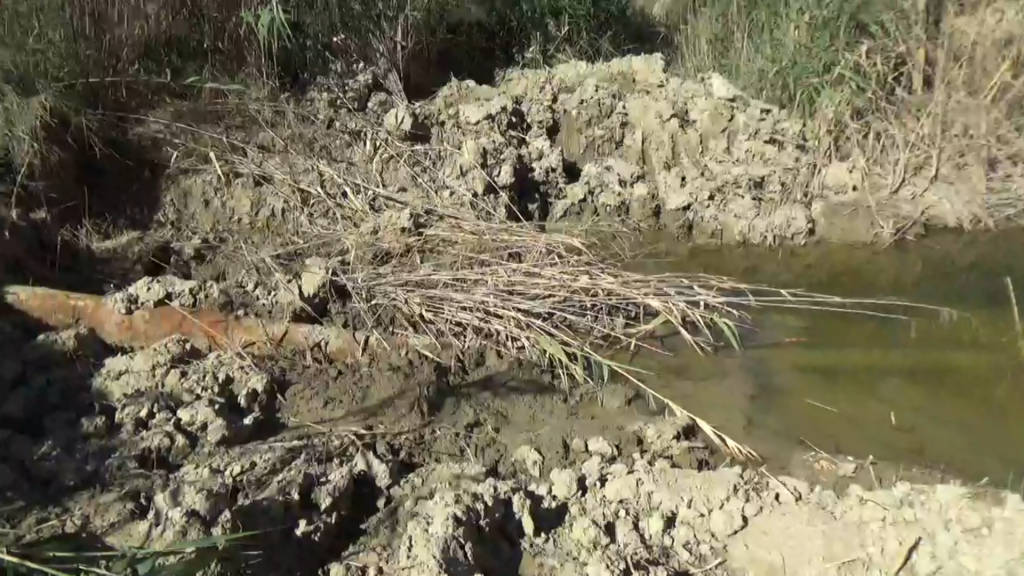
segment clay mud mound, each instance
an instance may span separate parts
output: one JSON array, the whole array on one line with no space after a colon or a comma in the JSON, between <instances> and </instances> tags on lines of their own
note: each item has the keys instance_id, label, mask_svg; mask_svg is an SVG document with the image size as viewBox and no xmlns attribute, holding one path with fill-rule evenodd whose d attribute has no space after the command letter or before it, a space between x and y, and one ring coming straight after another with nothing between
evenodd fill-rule
<instances>
[{"instance_id":1,"label":"clay mud mound","mask_svg":"<svg viewBox=\"0 0 1024 576\"><path fill-rule=\"evenodd\" d=\"M547 69L507 70L493 86L454 81L413 111L398 106L384 118L389 131L414 139L430 137L432 146L451 152L439 163L442 176L482 198L497 198L490 211L512 218L551 222L584 221L596 217L635 224L642 228L662 227L697 241L762 244L799 243L815 238L845 242L862 242L921 233L928 227L968 229L1002 223L1006 198L1020 192L1009 183L1020 170L1011 160L993 165L989 174L968 154L950 153L940 165L912 166L897 158L868 161L858 149L841 152L819 147L802 121L786 111L746 95L718 73L683 79L669 70L660 54L628 57L597 63L572 62Z\"/></svg>"},{"instance_id":2,"label":"clay mud mound","mask_svg":"<svg viewBox=\"0 0 1024 576\"><path fill-rule=\"evenodd\" d=\"M637 56L594 64L574 62L543 70L509 70L496 86L479 86L467 81L449 84L426 106L425 123L435 131L434 141L461 152L445 168L450 176L464 179L472 190L482 195L490 185L511 191L518 214L531 219L554 221L600 217L623 219L646 226L661 225L676 227L698 239L759 243L806 240L815 232L811 209L814 159L804 140L801 124L781 110L746 96L719 74L684 80L669 73L661 56Z\"/></svg>"},{"instance_id":3,"label":"clay mud mound","mask_svg":"<svg viewBox=\"0 0 1024 576\"><path fill-rule=\"evenodd\" d=\"M261 283L250 273L265 253L329 259L345 254L344 244L376 239L385 252L392 240L417 234L438 217L560 224L586 223L598 219L642 229L666 229L693 241L760 244L801 243L815 239L858 242L912 235L930 226L967 228L994 224L997 198L955 179L978 176L950 159L933 179L913 167L904 167L903 186L894 186L887 165L867 166L854 150L843 157L817 149L809 128L787 111L748 96L717 73L684 79L673 73L660 55L626 57L599 63L571 62L551 68L504 71L494 86L454 80L429 99L417 103L398 102L369 77L317 84L307 94L274 102L238 102L212 110L161 110L135 128L149 140L165 141L176 154L175 165L167 171L153 230L178 241L179 259L195 276L219 276L241 286ZM237 253L236 262L226 262L226 252Z\"/></svg>"},{"instance_id":4,"label":"clay mud mound","mask_svg":"<svg viewBox=\"0 0 1024 576\"><path fill-rule=\"evenodd\" d=\"M391 490L392 502L367 524L367 533L343 561L330 564L328 574L527 574L531 575L696 574L937 574L1024 574L1024 503L1019 496L947 485L924 487L901 482L888 489L865 490L855 487L842 496L790 478L735 467L703 471L681 467L671 453L684 448L678 429L664 423L638 427L630 456L620 454L620 446L599 437L574 441L576 463L541 476L535 466L542 457L526 445L517 452L521 474L496 478L478 465L451 463L420 469Z\"/></svg>"},{"instance_id":5,"label":"clay mud mound","mask_svg":"<svg viewBox=\"0 0 1024 576\"><path fill-rule=\"evenodd\" d=\"M861 199L852 165L830 165L825 179L801 122L785 111L747 96L716 73L689 80L671 74L660 55L621 58L602 63L572 62L551 68L506 71L494 87L454 80L430 99L414 104L400 103L363 80L318 87L302 99L258 113L259 121L198 127L201 132L224 135L223 141L237 143L215 153L216 165L208 159L217 140L199 140L195 162L206 168L169 172L157 225L191 230L223 240L232 230L243 231L256 245L274 245L291 236L308 237L310 230L360 229L363 236L415 232L417 213L455 214L488 220L578 223L596 218L648 228L667 228L696 240L766 244L804 242L819 233L815 216L828 202ZM372 216L351 213L364 195L370 198ZM198 140L186 131L175 140ZM146 128L166 134L167 124Z\"/></svg>"}]
</instances>

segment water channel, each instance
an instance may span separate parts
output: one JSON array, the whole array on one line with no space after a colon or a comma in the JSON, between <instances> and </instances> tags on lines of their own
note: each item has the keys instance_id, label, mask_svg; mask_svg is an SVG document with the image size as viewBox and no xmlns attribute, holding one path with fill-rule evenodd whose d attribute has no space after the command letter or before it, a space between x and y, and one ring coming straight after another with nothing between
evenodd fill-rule
<instances>
[{"instance_id":1,"label":"water channel","mask_svg":"<svg viewBox=\"0 0 1024 576\"><path fill-rule=\"evenodd\" d=\"M652 248L629 266L645 273L700 272L727 275L748 282L855 297L885 297L949 307L960 312L953 320L931 312L915 313L910 321L818 312L759 310L752 316L758 332L745 335L748 348L703 357L690 352L679 338L663 343L674 355L642 354L633 363L656 374L647 380L661 392L762 453L768 460L788 458L796 448L812 445L826 452L895 461L941 470L975 481L986 477L996 484L1017 484L1024 474L1024 355L1017 339L1006 277L1016 286L1017 300L1024 306L1024 230L962 234L936 234L884 248L824 244L805 247L749 248L695 246L665 238L648 239Z\"/></svg>"}]
</instances>

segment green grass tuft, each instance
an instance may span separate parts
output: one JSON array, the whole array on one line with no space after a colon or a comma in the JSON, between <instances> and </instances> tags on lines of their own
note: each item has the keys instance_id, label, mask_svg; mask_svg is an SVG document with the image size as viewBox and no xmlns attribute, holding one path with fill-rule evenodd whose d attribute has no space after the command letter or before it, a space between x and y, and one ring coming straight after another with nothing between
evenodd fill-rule
<instances>
[{"instance_id":1,"label":"green grass tuft","mask_svg":"<svg viewBox=\"0 0 1024 576\"><path fill-rule=\"evenodd\" d=\"M61 538L32 543L23 543L6 547L0 545L0 568L6 576L26 574L46 574L52 576L75 576L85 574L102 574L164 576L172 576L196 574L231 556L244 541L260 532L242 532L219 536L212 536L192 541L185 541L158 548L137 548L111 549L85 545L76 538Z\"/></svg>"},{"instance_id":2,"label":"green grass tuft","mask_svg":"<svg viewBox=\"0 0 1024 576\"><path fill-rule=\"evenodd\" d=\"M901 42L910 36L901 23L906 21L902 3L888 0L681 0L663 17L673 32L676 44L676 61L686 75L716 71L735 82L751 95L790 109L809 119L823 110L832 110L841 115L855 113L879 94L891 93L907 84L907 55ZM877 49L884 45L888 48L884 53Z\"/></svg>"}]
</instances>

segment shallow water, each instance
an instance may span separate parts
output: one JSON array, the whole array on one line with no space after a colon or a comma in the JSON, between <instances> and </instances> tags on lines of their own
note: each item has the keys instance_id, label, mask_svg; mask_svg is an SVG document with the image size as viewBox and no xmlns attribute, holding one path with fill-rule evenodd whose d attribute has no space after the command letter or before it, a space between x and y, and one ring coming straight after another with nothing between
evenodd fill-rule
<instances>
[{"instance_id":1,"label":"shallow water","mask_svg":"<svg viewBox=\"0 0 1024 576\"><path fill-rule=\"evenodd\" d=\"M696 247L662 238L648 240L652 250L630 267L642 272L701 272L728 275L744 281L856 297L890 297L953 308L962 313L953 321L931 312L919 312L909 321L817 312L757 311L753 317L759 331L745 335L746 349L702 357L687 351L678 337L662 344L674 353L672 357L644 353L633 362L657 374L647 379L656 389L758 450L769 461L785 462L797 448L809 451L809 444L828 453L889 460L943 470L973 480L988 477L993 484L1016 487L1024 476L1024 358L1017 342L1005 276L1012 278L1020 305L1024 307L1024 230L935 236L886 248L830 245L776 249Z\"/></svg>"}]
</instances>

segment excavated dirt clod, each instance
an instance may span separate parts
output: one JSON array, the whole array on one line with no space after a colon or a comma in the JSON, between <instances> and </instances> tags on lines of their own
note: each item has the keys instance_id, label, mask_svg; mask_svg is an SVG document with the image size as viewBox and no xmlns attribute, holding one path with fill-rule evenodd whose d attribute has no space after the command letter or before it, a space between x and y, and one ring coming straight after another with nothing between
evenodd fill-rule
<instances>
[{"instance_id":1,"label":"excavated dirt clod","mask_svg":"<svg viewBox=\"0 0 1024 576\"><path fill-rule=\"evenodd\" d=\"M668 73L661 56L636 56L595 64L574 62L548 69L511 71L495 86L478 86L471 82L451 83L427 105L436 142L460 151L444 168L447 175L481 195L493 187L511 192L511 200L525 218L555 221L599 216L630 220L646 226L663 224L683 228L697 238L757 243L806 240L813 232L810 189L814 173L814 161L804 142L801 124L779 109L747 97L717 74L688 81Z\"/></svg>"}]
</instances>

